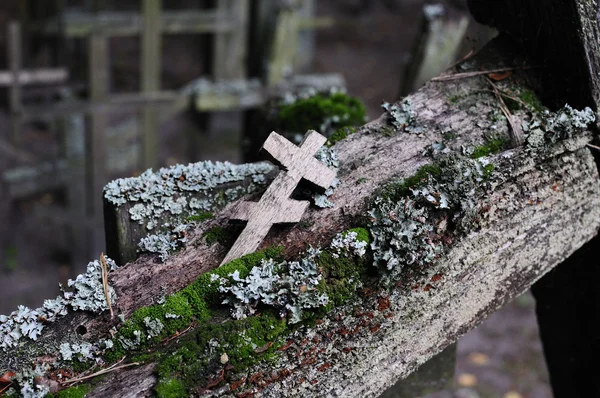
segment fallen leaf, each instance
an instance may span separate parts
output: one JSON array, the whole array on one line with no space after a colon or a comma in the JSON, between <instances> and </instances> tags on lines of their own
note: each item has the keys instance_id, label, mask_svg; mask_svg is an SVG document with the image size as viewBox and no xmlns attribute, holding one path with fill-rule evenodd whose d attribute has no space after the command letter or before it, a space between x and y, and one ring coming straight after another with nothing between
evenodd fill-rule
<instances>
[{"instance_id":1,"label":"fallen leaf","mask_svg":"<svg viewBox=\"0 0 600 398\"><path fill-rule=\"evenodd\" d=\"M273 342L269 342L267 343L261 347L255 349L254 352L256 353L260 353L264 352L270 348L272 346Z\"/></svg>"},{"instance_id":2,"label":"fallen leaf","mask_svg":"<svg viewBox=\"0 0 600 398\"><path fill-rule=\"evenodd\" d=\"M10 371L6 371L5 373L0 376L0 383L10 383L12 378L16 376L16 375L14 372Z\"/></svg>"},{"instance_id":3,"label":"fallen leaf","mask_svg":"<svg viewBox=\"0 0 600 398\"><path fill-rule=\"evenodd\" d=\"M474 352L468 356L469 361L476 365L482 366L487 364L489 362L489 358L486 354L482 353Z\"/></svg>"},{"instance_id":4,"label":"fallen leaf","mask_svg":"<svg viewBox=\"0 0 600 398\"><path fill-rule=\"evenodd\" d=\"M519 393L515 391L510 391L505 394L504 394L503 398L522 398L523 396Z\"/></svg>"},{"instance_id":5,"label":"fallen leaf","mask_svg":"<svg viewBox=\"0 0 600 398\"><path fill-rule=\"evenodd\" d=\"M457 381L460 386L465 387L472 387L476 385L477 383L477 378L476 376L472 374L465 373L459 375Z\"/></svg>"},{"instance_id":6,"label":"fallen leaf","mask_svg":"<svg viewBox=\"0 0 600 398\"><path fill-rule=\"evenodd\" d=\"M513 72L509 70L509 71L493 73L489 73L488 76L491 79L495 81L500 81L505 79L511 76Z\"/></svg>"}]
</instances>

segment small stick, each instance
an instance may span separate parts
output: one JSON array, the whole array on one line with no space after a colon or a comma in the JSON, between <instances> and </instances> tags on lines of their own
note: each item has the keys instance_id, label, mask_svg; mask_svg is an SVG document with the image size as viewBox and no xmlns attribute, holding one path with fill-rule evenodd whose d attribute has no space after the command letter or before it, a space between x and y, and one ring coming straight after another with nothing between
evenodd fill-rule
<instances>
[{"instance_id":1,"label":"small stick","mask_svg":"<svg viewBox=\"0 0 600 398\"><path fill-rule=\"evenodd\" d=\"M447 69L451 69L470 58L476 54L476 52L473 47L465 56L448 67Z\"/></svg>"},{"instance_id":2,"label":"small stick","mask_svg":"<svg viewBox=\"0 0 600 398\"><path fill-rule=\"evenodd\" d=\"M513 67L496 69L490 70L480 71L476 71L460 73L449 75L435 77L430 80L432 81L445 81L454 80L472 77L483 75L491 73L497 73L518 70L522 70L536 68L536 66L524 66L522 67Z\"/></svg>"},{"instance_id":3,"label":"small stick","mask_svg":"<svg viewBox=\"0 0 600 398\"><path fill-rule=\"evenodd\" d=\"M110 367L91 374L86 376L79 377L66 380L60 384L73 384L85 380L104 374L108 373L125 368L134 366L138 366L142 363L138 362L131 363L118 366L115 366L116 364Z\"/></svg>"},{"instance_id":4,"label":"small stick","mask_svg":"<svg viewBox=\"0 0 600 398\"><path fill-rule=\"evenodd\" d=\"M110 298L108 282L108 269L105 257L103 253L101 253L100 258L101 265L102 271L102 281L107 304L108 307L110 311L111 320L113 317L114 316Z\"/></svg>"},{"instance_id":5,"label":"small stick","mask_svg":"<svg viewBox=\"0 0 600 398\"><path fill-rule=\"evenodd\" d=\"M13 383L12 380L10 383L5 386L5 387L0 390L0 396L10 387L14 384Z\"/></svg>"},{"instance_id":6,"label":"small stick","mask_svg":"<svg viewBox=\"0 0 600 398\"><path fill-rule=\"evenodd\" d=\"M499 102L499 105L503 113L507 119L511 128L512 134L512 146L515 147L521 146L523 143L523 133L521 128L514 122L513 117L505 103L499 90L497 86L488 78L486 78L488 82L492 87L497 98Z\"/></svg>"},{"instance_id":7,"label":"small stick","mask_svg":"<svg viewBox=\"0 0 600 398\"><path fill-rule=\"evenodd\" d=\"M188 332L191 328L196 326L198 322L194 322L187 327L187 328L180 332L175 333L174 335L163 340L163 345L166 345L171 341L179 337Z\"/></svg>"},{"instance_id":8,"label":"small stick","mask_svg":"<svg viewBox=\"0 0 600 398\"><path fill-rule=\"evenodd\" d=\"M525 102L518 98L510 95L500 90L499 93L501 95L506 98L508 98L514 101L519 103L524 106L528 106L527 105ZM495 93L495 91L493 90L479 89L481 90L475 90L473 91L480 92L490 92Z\"/></svg>"},{"instance_id":9,"label":"small stick","mask_svg":"<svg viewBox=\"0 0 600 398\"><path fill-rule=\"evenodd\" d=\"M598 146L591 144L586 144L586 146L587 146L594 149L599 150L600 150L600 146Z\"/></svg>"}]
</instances>

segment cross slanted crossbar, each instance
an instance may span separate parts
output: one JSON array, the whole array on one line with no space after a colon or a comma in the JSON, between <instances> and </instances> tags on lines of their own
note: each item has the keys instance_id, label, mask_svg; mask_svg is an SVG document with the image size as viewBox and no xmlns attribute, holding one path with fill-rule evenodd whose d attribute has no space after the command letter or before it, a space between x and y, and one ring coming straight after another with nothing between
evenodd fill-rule
<instances>
[{"instance_id":1,"label":"cross slanted crossbar","mask_svg":"<svg viewBox=\"0 0 600 398\"><path fill-rule=\"evenodd\" d=\"M234 210L231 220L248 221L246 226L223 261L221 265L247 254L254 252L268 233L273 224L286 223L297 223L311 202L294 200L289 198L302 178L324 189L328 188L335 178L336 173L317 160L314 155L319 148L326 142L326 138L315 131L311 129L305 136L300 146L296 146L279 134L272 132L264 143L263 148L280 164L283 169L267 189L258 202L240 202Z\"/></svg>"}]
</instances>

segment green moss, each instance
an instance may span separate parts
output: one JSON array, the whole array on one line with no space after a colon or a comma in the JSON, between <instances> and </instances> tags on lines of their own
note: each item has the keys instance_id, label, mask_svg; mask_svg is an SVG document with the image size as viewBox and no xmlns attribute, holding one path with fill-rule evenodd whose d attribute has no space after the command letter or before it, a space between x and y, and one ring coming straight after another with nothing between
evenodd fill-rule
<instances>
[{"instance_id":1,"label":"green moss","mask_svg":"<svg viewBox=\"0 0 600 398\"><path fill-rule=\"evenodd\" d=\"M487 164L483 169L484 177L489 177L492 173L495 167L493 164Z\"/></svg>"},{"instance_id":2,"label":"green moss","mask_svg":"<svg viewBox=\"0 0 600 398\"><path fill-rule=\"evenodd\" d=\"M369 267L372 261L368 256L359 257L355 256L341 257L335 257L327 251L322 251L317 260L318 265L323 277L320 282L318 287L320 291L327 294L330 300L328 305L322 310L317 312L316 316L320 316L332 309L345 303L351 298L355 296L357 290L361 285L371 267ZM360 227L351 229L342 233L344 235L350 232L357 233L357 240L370 243L370 234L367 229Z\"/></svg>"},{"instance_id":3,"label":"green moss","mask_svg":"<svg viewBox=\"0 0 600 398\"><path fill-rule=\"evenodd\" d=\"M390 137L395 135L396 134L396 130L393 127L389 126L382 126L379 131L383 136Z\"/></svg>"},{"instance_id":4,"label":"green moss","mask_svg":"<svg viewBox=\"0 0 600 398\"><path fill-rule=\"evenodd\" d=\"M211 245L217 243L224 245L228 245L232 244L240 230L241 227L232 225L227 227L216 226L210 229L203 234L207 244Z\"/></svg>"},{"instance_id":5,"label":"green moss","mask_svg":"<svg viewBox=\"0 0 600 398\"><path fill-rule=\"evenodd\" d=\"M443 137L443 141L451 141L456 139L457 138L457 134L453 131L446 131L448 132L444 132L442 136Z\"/></svg>"},{"instance_id":6,"label":"green moss","mask_svg":"<svg viewBox=\"0 0 600 398\"><path fill-rule=\"evenodd\" d=\"M157 367L158 382L156 386L157 397L172 397L189 396L193 389L207 384L217 370L223 366L220 359L223 354L227 355L228 363L233 367L232 372L240 372L248 368L257 362L274 359L277 350L284 342L279 338L289 332L285 319L281 319L270 313L264 313L260 315L219 324L212 324L206 323L199 326L191 337L172 353L165 355Z\"/></svg>"},{"instance_id":7,"label":"green moss","mask_svg":"<svg viewBox=\"0 0 600 398\"><path fill-rule=\"evenodd\" d=\"M405 196L409 193L410 189L415 187L421 182L427 179L430 175L435 177L441 175L441 167L436 163L432 163L420 167L414 175L392 182L384 187L377 191L374 197L381 197L385 199L388 198L395 201Z\"/></svg>"},{"instance_id":8,"label":"green moss","mask_svg":"<svg viewBox=\"0 0 600 398\"><path fill-rule=\"evenodd\" d=\"M485 144L475 148L471 154L471 158L476 159L484 156L488 156L491 154L500 152L508 147L509 141L503 138L493 138L488 140Z\"/></svg>"},{"instance_id":9,"label":"green moss","mask_svg":"<svg viewBox=\"0 0 600 398\"><path fill-rule=\"evenodd\" d=\"M536 112L541 112L546 109L539 98L534 91L526 88L521 88L520 92L519 97L526 105Z\"/></svg>"},{"instance_id":10,"label":"green moss","mask_svg":"<svg viewBox=\"0 0 600 398\"><path fill-rule=\"evenodd\" d=\"M369 231L365 228L359 227L348 230L344 233L344 237L348 232L355 232L357 235L356 240L368 243L370 243L370 235Z\"/></svg>"},{"instance_id":11,"label":"green moss","mask_svg":"<svg viewBox=\"0 0 600 398\"><path fill-rule=\"evenodd\" d=\"M83 398L91 389L90 384L82 384L65 389L57 392L53 394L48 394L46 398Z\"/></svg>"},{"instance_id":12,"label":"green moss","mask_svg":"<svg viewBox=\"0 0 600 398\"><path fill-rule=\"evenodd\" d=\"M447 95L446 98L449 104L455 105L466 95Z\"/></svg>"},{"instance_id":13,"label":"green moss","mask_svg":"<svg viewBox=\"0 0 600 398\"><path fill-rule=\"evenodd\" d=\"M513 112L517 111L521 109L521 102L518 101L508 97L503 96L502 98L506 106L509 110L509 111Z\"/></svg>"},{"instance_id":14,"label":"green moss","mask_svg":"<svg viewBox=\"0 0 600 398\"><path fill-rule=\"evenodd\" d=\"M296 133L304 134L308 129L319 129L326 121L331 121L331 127L334 131L343 127L363 124L365 119L365 107L358 99L342 93L336 93L332 94L318 94L308 98L299 99L291 104L282 106L278 110L275 122L279 130L283 132Z\"/></svg>"},{"instance_id":15,"label":"green moss","mask_svg":"<svg viewBox=\"0 0 600 398\"><path fill-rule=\"evenodd\" d=\"M214 217L213 213L209 212L203 212L198 214L187 217L187 221L200 222L206 221L206 220L214 218Z\"/></svg>"},{"instance_id":16,"label":"green moss","mask_svg":"<svg viewBox=\"0 0 600 398\"><path fill-rule=\"evenodd\" d=\"M177 398L190 396L183 384L180 380L173 378L161 378L158 382L155 387L155 391L158 397L169 398Z\"/></svg>"},{"instance_id":17,"label":"green moss","mask_svg":"<svg viewBox=\"0 0 600 398\"><path fill-rule=\"evenodd\" d=\"M319 284L319 291L326 293L329 298L329 303L319 313L325 313L334 308L344 304L351 298L355 296L357 290L361 285L370 263L364 258L335 257L330 253L326 252L322 252L319 257L317 262L322 272L323 278Z\"/></svg>"},{"instance_id":18,"label":"green moss","mask_svg":"<svg viewBox=\"0 0 600 398\"><path fill-rule=\"evenodd\" d=\"M212 275L227 278L237 270L241 278L245 278L253 267L257 265L264 259L271 258L279 259L284 247L279 246L262 250L242 257L204 274L200 275L194 282L178 292L167 297L164 303L143 307L135 311L119 330L115 340L114 348L104 356L108 363L117 360L127 353L127 347L123 343L123 339L137 341L136 331L142 332L139 338L140 342L136 349L141 349L185 329L194 321L204 322L212 317L212 310L208 307L218 304L218 281L211 280ZM145 318L159 321L163 326L161 331L152 336L148 334Z\"/></svg>"},{"instance_id":19,"label":"green moss","mask_svg":"<svg viewBox=\"0 0 600 398\"><path fill-rule=\"evenodd\" d=\"M344 139L348 136L355 133L358 129L356 127L352 126L347 126L339 129L330 136L328 140L328 146L331 146L340 141Z\"/></svg>"}]
</instances>

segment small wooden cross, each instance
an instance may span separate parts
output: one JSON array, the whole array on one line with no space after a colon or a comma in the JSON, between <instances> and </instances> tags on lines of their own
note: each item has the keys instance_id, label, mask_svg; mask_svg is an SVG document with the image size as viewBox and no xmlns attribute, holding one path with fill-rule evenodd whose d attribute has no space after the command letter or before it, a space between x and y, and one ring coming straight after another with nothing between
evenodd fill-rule
<instances>
[{"instance_id":1,"label":"small wooden cross","mask_svg":"<svg viewBox=\"0 0 600 398\"><path fill-rule=\"evenodd\" d=\"M231 220L248 221L246 226L221 264L222 265L242 256L254 252L266 236L273 224L282 223L297 223L311 202L294 200L289 198L300 181L304 179L323 189L327 189L335 179L336 173L323 164L314 157L315 152L326 142L326 138L315 131L309 130L298 148L278 133L272 131L262 147L280 164L283 169L267 189L258 202L240 202L234 210Z\"/></svg>"}]
</instances>

